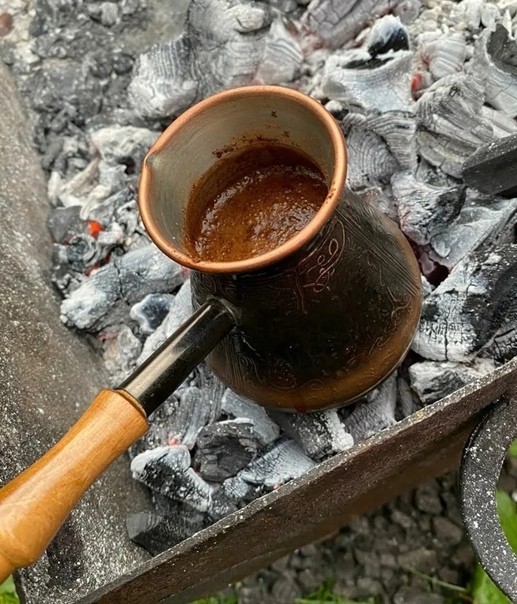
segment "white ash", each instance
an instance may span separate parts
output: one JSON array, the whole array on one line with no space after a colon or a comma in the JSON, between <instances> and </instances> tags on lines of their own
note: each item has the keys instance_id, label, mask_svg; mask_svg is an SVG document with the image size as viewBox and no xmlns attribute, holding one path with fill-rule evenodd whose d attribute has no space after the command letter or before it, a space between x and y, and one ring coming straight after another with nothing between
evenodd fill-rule
<instances>
[{"instance_id":1,"label":"white ash","mask_svg":"<svg viewBox=\"0 0 517 604\"><path fill-rule=\"evenodd\" d=\"M56 245L53 279L64 296L63 319L73 327L97 333L114 384L150 355L192 313L189 273L154 254L136 210L136 188L141 156L171 118L214 91L237 85L282 83L314 95L333 113L347 135L351 158L349 178L365 203L372 203L398 222L412 242L422 270L425 300L422 319L414 346L422 358L409 355L400 370L362 402L317 416L282 416L283 430L258 406L225 389L202 364L152 417L150 431L130 452L135 457L151 449L157 470L136 473L154 488L155 511L141 517L133 534L153 552L162 549L314 466L319 461L391 425L443 393L431 384L440 382L445 362L452 377L472 378L480 356L497 365L517 354L517 310L510 293L514 287L516 199L503 199L466 189L460 177L463 163L475 149L516 131L512 98L515 79L510 56L514 43L501 28L515 33L517 12L511 3L474 0L432 2L368 0L351 4L334 0L251 2L232 0L191 0L187 15L163 26L170 33L156 40L144 39L128 19L145 23L148 17L140 0L121 3L78 3L64 0L59 12L46 3L37 3L30 35L13 34L1 50L27 99L44 168L49 172L49 194L55 207L49 220ZM212 465L210 485L194 470L199 432L215 424L246 427L256 452L248 465L224 480ZM185 448L184 466L165 463L156 448ZM175 483L198 510L170 498ZM163 473L170 487L166 497L152 476ZM427 385L411 377L425 364ZM173 518L189 507L192 522ZM81 42L88 31L88 48Z\"/></svg>"}]
</instances>

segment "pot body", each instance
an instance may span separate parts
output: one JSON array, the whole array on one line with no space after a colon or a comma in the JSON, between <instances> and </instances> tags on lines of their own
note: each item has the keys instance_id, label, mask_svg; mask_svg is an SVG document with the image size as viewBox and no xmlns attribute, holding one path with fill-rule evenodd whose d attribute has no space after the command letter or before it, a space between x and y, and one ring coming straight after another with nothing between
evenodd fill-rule
<instances>
[{"instance_id":1,"label":"pot body","mask_svg":"<svg viewBox=\"0 0 517 604\"><path fill-rule=\"evenodd\" d=\"M266 406L301 411L310 411L351 403L363 396L389 375L401 361L408 349L418 322L421 304L420 272L410 245L396 225L348 189L344 189L340 202L330 220L314 239L290 256L264 270L249 273L215 274L192 271L193 305L199 306L212 297L221 298L232 309L237 326L217 345L207 359L209 366L233 390Z\"/></svg>"}]
</instances>

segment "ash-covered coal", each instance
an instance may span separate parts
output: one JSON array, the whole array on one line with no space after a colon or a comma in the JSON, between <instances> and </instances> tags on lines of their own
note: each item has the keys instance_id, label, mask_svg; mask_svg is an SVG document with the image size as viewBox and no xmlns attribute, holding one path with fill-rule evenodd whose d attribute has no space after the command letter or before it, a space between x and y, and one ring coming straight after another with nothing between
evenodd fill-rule
<instances>
[{"instance_id":1,"label":"ash-covered coal","mask_svg":"<svg viewBox=\"0 0 517 604\"><path fill-rule=\"evenodd\" d=\"M413 246L421 268L424 297L422 319L410 354L398 371L364 399L349 407L308 415L286 415L270 412L228 390L201 364L152 416L150 430L130 451L134 475L151 489L154 508L128 518L129 536L155 554L309 470L322 460L348 449L515 356L517 352L517 307L515 303L517 199L502 186L493 194L493 174L481 171L474 181L463 181L464 166L472 154L516 133L516 70L514 63L517 8L502 1L367 0L352 3L329 0L277 0L271 2L236 0L176 0L165 11L158 1L124 0L118 3L62 0L57 4L44 0L35 4L32 21L15 14L1 50L29 104L36 143L49 176L48 191L53 208L48 221L54 244L53 280L65 299L60 314L69 326L96 334L113 384L120 383L192 314L189 272L165 257L149 240L137 213L136 194L139 166L146 151L169 121L206 95L237 85L282 83L303 91L321 101L340 123L349 145L349 184L366 204L374 204L397 222ZM148 22L161 25L146 31Z\"/></svg>"}]
</instances>

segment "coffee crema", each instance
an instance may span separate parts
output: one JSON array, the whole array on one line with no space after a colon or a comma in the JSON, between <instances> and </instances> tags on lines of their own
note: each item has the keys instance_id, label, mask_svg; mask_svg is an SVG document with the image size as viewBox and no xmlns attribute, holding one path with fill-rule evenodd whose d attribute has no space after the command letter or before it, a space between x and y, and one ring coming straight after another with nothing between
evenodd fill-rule
<instances>
[{"instance_id":1,"label":"coffee crema","mask_svg":"<svg viewBox=\"0 0 517 604\"><path fill-rule=\"evenodd\" d=\"M258 256L275 249L290 239L312 220L327 196L328 188L321 170L306 156L291 148L269 144L251 147L235 156L220 160L213 169L194 186L187 207L185 245L189 253L196 259L215 262L228 262L242 260Z\"/></svg>"}]
</instances>

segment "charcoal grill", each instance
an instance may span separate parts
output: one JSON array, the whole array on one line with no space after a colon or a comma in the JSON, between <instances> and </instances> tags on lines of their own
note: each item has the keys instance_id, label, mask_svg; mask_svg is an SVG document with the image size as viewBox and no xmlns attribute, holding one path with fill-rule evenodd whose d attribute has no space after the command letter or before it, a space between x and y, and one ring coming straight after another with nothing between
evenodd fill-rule
<instances>
[{"instance_id":1,"label":"charcoal grill","mask_svg":"<svg viewBox=\"0 0 517 604\"><path fill-rule=\"evenodd\" d=\"M478 422L497 400L511 397L517 386L517 358L495 371L346 451L324 462L300 478L255 501L151 560L128 543L120 543L123 519L138 498L143 497L129 477L123 463L116 466L88 494L38 568L21 571L16 581L27 602L131 603L148 604L166 599L171 604L183 604L222 588L298 548L326 536L348 523L353 517L372 510L419 483L458 467L465 442ZM5 390L14 374L18 399L6 403L3 410L17 418L16 424L6 423L1 427L2 457L25 466L48 448L81 411L72 409L71 398L79 407L86 404L101 378L100 371L83 369L83 383L80 387L56 360L63 361L69 351L53 350L52 331L57 334L65 328L46 316L42 305L45 298L57 318L57 299L53 296L45 266L46 253L41 262L17 253L19 246L37 254L39 245L49 244L44 225L43 181L36 157L32 154L23 116L18 110L14 89L4 68L0 66L1 104L13 108L0 123L0 138L5 144L16 131L17 138L6 153L7 145L1 145L3 187L0 196L2 208L17 217L16 239L2 241L3 264L10 279L7 288L17 279L25 289L24 307L4 293L0 305L3 321L9 320L3 343L14 337L26 354L21 357L29 364L17 373L9 368L10 359L2 360L0 378ZM96 566L91 568L80 547L90 541L96 550ZM95 362L77 343L78 370ZM28 322L21 343L14 324L26 316ZM15 465L0 470L4 482L19 470ZM29 195L40 202L36 211L27 211L26 200ZM40 390L31 398L27 385L35 385L40 379ZM53 387L52 379L61 381L60 389ZM95 523L102 527L102 540L96 530ZM21 373L29 374L22 383Z\"/></svg>"}]
</instances>

